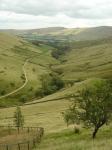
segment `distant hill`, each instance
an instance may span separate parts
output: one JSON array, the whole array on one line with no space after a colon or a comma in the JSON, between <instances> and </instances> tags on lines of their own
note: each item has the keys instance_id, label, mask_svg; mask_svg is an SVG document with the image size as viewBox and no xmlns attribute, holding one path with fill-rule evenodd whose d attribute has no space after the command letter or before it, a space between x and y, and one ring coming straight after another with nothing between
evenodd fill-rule
<instances>
[{"instance_id":1,"label":"distant hill","mask_svg":"<svg viewBox=\"0 0 112 150\"><path fill-rule=\"evenodd\" d=\"M27 39L32 39L34 38L40 40L38 39L42 40L46 39L63 40L61 39L68 40L81 41L90 40L94 40L107 38L112 37L112 27L106 26L102 26L100 27L83 28L71 28L57 27L53 27L37 29L27 30L0 30L3 32L7 32L22 36L26 38Z\"/></svg>"},{"instance_id":2,"label":"distant hill","mask_svg":"<svg viewBox=\"0 0 112 150\"><path fill-rule=\"evenodd\" d=\"M0 29L1 32L11 33L16 34L18 35L19 34L33 34L46 35L44 34L48 35L46 34L51 34L55 32L60 32L66 28L63 27L49 27L47 28L46 28L32 29L27 30L29 29L26 30L22 30L10 29L2 29L4 30Z\"/></svg>"}]
</instances>

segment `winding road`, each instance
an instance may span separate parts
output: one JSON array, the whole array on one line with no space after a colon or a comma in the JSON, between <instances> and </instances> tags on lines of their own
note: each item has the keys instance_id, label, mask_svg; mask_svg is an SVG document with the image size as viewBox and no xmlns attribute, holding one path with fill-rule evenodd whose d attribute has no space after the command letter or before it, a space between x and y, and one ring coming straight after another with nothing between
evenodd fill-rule
<instances>
[{"instance_id":1,"label":"winding road","mask_svg":"<svg viewBox=\"0 0 112 150\"><path fill-rule=\"evenodd\" d=\"M9 93L2 96L0 96L0 99L5 98L12 95L13 94L17 93L19 91L25 87L28 81L27 74L25 70L25 66L26 66L29 60L30 59L27 59L24 64L22 68L25 79L25 80L24 84L20 87Z\"/></svg>"}]
</instances>

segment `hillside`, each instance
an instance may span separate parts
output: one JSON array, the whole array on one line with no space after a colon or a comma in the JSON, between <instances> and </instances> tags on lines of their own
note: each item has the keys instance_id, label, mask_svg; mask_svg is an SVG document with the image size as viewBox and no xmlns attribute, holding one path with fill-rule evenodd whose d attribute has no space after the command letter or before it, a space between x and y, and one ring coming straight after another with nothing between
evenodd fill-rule
<instances>
[{"instance_id":1,"label":"hillside","mask_svg":"<svg viewBox=\"0 0 112 150\"><path fill-rule=\"evenodd\" d=\"M23 101L29 99L29 100L33 98L37 89L40 87L40 76L45 73L50 71L49 68L49 64L56 63L57 61L51 57L50 52L52 48L46 45L40 44L42 45L36 46L31 44L15 36L12 36L8 34L0 33L0 81L1 79L0 86L0 100L1 106L4 105L7 100L7 105L9 104L13 104L17 103L17 101L21 103L23 98ZM4 97L5 95L17 90L17 91L18 92L15 92L9 96ZM22 89L20 88L25 84L25 85ZM21 90L16 89L20 89Z\"/></svg>"},{"instance_id":2,"label":"hillside","mask_svg":"<svg viewBox=\"0 0 112 150\"><path fill-rule=\"evenodd\" d=\"M92 41L78 42L73 42L71 45L72 49L70 52L66 53L66 55L61 58L62 64L53 68L56 70L61 70L63 79L66 80L74 80L78 81L93 77L107 78L111 78L112 76L112 39L107 39L103 40Z\"/></svg>"},{"instance_id":3,"label":"hillside","mask_svg":"<svg viewBox=\"0 0 112 150\"><path fill-rule=\"evenodd\" d=\"M10 33L15 34L41 34L39 35L51 34L55 32L60 32L64 30L66 28L62 27L50 27L46 28L42 28L36 29L31 29L27 30L29 29L25 30L21 30L11 29L6 29L0 30L2 32Z\"/></svg>"},{"instance_id":4,"label":"hillside","mask_svg":"<svg viewBox=\"0 0 112 150\"><path fill-rule=\"evenodd\" d=\"M112 44L112 39L110 38L105 39L101 40L83 41L76 42L72 41L70 44L70 51L61 56L60 60L57 60L51 56L51 52L53 51L53 47L46 45L42 44L34 45L30 43L25 41L21 38L16 36L12 36L9 34L4 33L0 33L0 65L1 63L0 74L1 82L0 84L1 88L0 92L1 94L1 98L0 100L1 106L10 105L30 101L31 99L35 99L35 94L37 90L41 87L40 76L43 74L48 73L52 71L59 73L61 78L63 79L65 83L69 84L73 84L76 82L84 81L85 79L98 78L111 78L112 72L111 67L112 69L112 50L111 52ZM57 99L56 95L54 99ZM54 29L57 30L58 28ZM64 29L59 29L62 30Z\"/></svg>"},{"instance_id":5,"label":"hillside","mask_svg":"<svg viewBox=\"0 0 112 150\"><path fill-rule=\"evenodd\" d=\"M77 28L73 29L75 28L69 29L65 29L56 33L55 31L54 37L55 36L60 36L64 38L65 36L66 40L68 36L68 39L78 41L93 40L101 39L111 37L112 35L112 27L108 27L104 26L103 28L103 26L101 27L85 28ZM52 34L53 36L53 33Z\"/></svg>"}]
</instances>

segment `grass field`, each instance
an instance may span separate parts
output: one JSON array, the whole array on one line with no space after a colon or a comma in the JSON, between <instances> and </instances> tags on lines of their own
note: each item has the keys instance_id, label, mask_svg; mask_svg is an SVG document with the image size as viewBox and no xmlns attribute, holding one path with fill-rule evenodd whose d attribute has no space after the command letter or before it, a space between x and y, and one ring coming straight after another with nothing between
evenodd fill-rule
<instances>
[{"instance_id":1,"label":"grass field","mask_svg":"<svg viewBox=\"0 0 112 150\"><path fill-rule=\"evenodd\" d=\"M112 131L110 134L110 131L112 127L111 126L107 128L104 127L103 130L100 130L97 136L97 139L93 140L92 141L91 134L92 131L90 130L81 129L80 134L75 134L72 129L66 129L60 132L47 134L43 139L42 143L34 150L39 150L70 150L111 150L112 146Z\"/></svg>"},{"instance_id":2,"label":"grass field","mask_svg":"<svg viewBox=\"0 0 112 150\"><path fill-rule=\"evenodd\" d=\"M22 111L25 118L25 125L28 126L41 126L45 128L45 132L49 133L50 132L56 132L61 131L66 128L66 125L63 118L62 113L63 112L66 110L71 103L71 101L69 97L69 95L73 94L77 94L77 90L78 91L83 88L89 86L91 86L91 84L101 82L101 79L99 79L93 78L95 79L91 79L81 82L83 83L76 83L73 87L69 87L66 89L64 89L54 94L47 96L44 98L37 100L32 101L34 102L27 103L28 105L21 106ZM13 125L13 119L14 113L16 108L14 107L10 108L8 108L0 109L0 116L1 124L4 125L9 125L7 124Z\"/></svg>"}]
</instances>

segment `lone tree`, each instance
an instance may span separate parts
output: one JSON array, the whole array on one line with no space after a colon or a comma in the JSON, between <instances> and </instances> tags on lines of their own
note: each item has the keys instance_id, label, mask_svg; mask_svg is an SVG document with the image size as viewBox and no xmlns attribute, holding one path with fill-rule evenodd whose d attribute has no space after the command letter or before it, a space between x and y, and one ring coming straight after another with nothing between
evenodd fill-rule
<instances>
[{"instance_id":1,"label":"lone tree","mask_svg":"<svg viewBox=\"0 0 112 150\"><path fill-rule=\"evenodd\" d=\"M93 139L95 138L98 131L103 125L108 123L112 116L112 85L110 82L106 81L99 84L97 84L90 88L87 88L79 92L79 96L77 99L75 96L73 102L71 106L68 110L66 110L64 114L64 118L66 122L69 126L69 124L81 123L81 122L88 127L94 127L94 130L92 135Z\"/></svg>"},{"instance_id":2,"label":"lone tree","mask_svg":"<svg viewBox=\"0 0 112 150\"><path fill-rule=\"evenodd\" d=\"M16 110L14 114L14 123L18 129L18 133L21 126L21 128L22 128L24 124L24 116L22 115L21 108L18 106L17 105Z\"/></svg>"}]
</instances>

